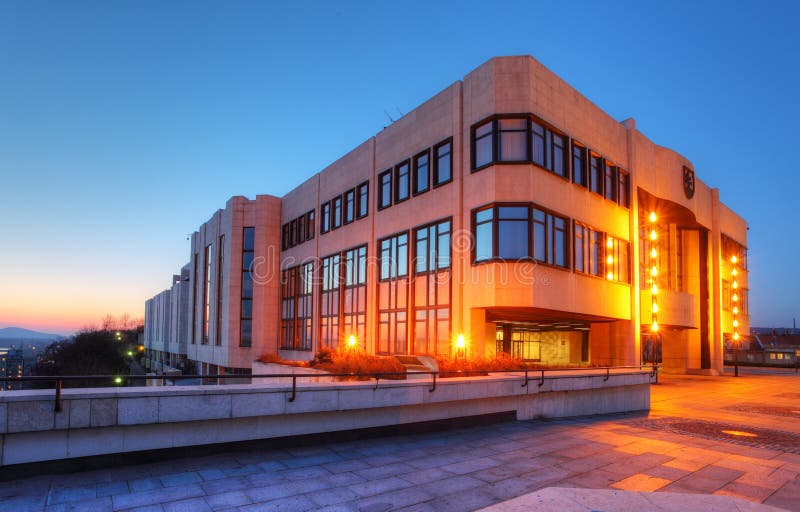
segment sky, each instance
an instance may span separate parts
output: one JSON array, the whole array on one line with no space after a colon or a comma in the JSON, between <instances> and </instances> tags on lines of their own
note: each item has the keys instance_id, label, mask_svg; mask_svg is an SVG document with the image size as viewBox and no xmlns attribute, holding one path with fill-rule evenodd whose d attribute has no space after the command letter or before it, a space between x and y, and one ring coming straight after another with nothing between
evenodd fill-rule
<instances>
[{"instance_id":1,"label":"sky","mask_svg":"<svg viewBox=\"0 0 800 512\"><path fill-rule=\"evenodd\" d=\"M633 117L645 136L688 157L702 181L720 189L721 199L749 222L750 305L752 326L789 326L800 313L797 220L796 120L800 118L800 39L796 26L800 8L796 2L542 2L411 2L86 1L2 0L0 12L0 328L11 325L62 333L98 323L105 314L143 317L144 300L171 285L171 278L189 258L188 237L233 195L271 194L280 196L385 127L390 119L409 111L493 56L531 54L617 120Z\"/></svg>"}]
</instances>

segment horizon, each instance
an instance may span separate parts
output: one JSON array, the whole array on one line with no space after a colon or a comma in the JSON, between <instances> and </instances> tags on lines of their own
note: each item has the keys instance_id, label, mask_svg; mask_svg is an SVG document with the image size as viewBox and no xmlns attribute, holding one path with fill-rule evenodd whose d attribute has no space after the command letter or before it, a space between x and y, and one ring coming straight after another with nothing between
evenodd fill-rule
<instances>
[{"instance_id":1,"label":"horizon","mask_svg":"<svg viewBox=\"0 0 800 512\"><path fill-rule=\"evenodd\" d=\"M800 70L787 64L800 48L791 21L800 11L792 2L776 3L769 10L754 2L723 10L687 2L667 7L623 3L598 9L567 6L508 5L501 11L466 5L457 12L446 5L318 5L313 10L240 1L233 7L201 2L121 2L113 4L89 1L72 3L8 2L0 4L0 49L0 94L0 162L5 184L0 195L0 217L8 249L0 254L0 328L13 326L64 335L100 323L105 315L144 317L144 301L170 286L169 277L190 259L187 238L233 195L271 194L280 197L382 129L495 55L532 55L615 119L634 118L643 135L686 156L695 166L698 178L721 191L722 201L749 223L751 326L793 325L800 279L792 260L800 243L789 235L777 242L773 233L792 233L797 215L793 208L793 182L792 133L800 108L792 99ZM625 38L598 38L590 31L572 33L562 29L567 18L578 24L625 28ZM398 43L394 27L412 27ZM676 38L677 26L692 37ZM532 22L538 35L529 37Z\"/></svg>"}]
</instances>

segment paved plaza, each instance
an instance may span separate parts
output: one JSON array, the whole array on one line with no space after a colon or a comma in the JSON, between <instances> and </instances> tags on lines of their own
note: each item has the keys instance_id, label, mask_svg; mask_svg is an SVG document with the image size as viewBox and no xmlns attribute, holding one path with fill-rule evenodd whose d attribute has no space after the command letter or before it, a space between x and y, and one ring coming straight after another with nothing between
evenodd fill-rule
<instances>
[{"instance_id":1,"label":"paved plaza","mask_svg":"<svg viewBox=\"0 0 800 512\"><path fill-rule=\"evenodd\" d=\"M62 475L48 475L0 483L0 511L188 511L193 512L237 510L242 512L312 510L380 512L390 510L422 511L475 510L548 487L727 495L790 510L800 510L800 374L787 371L742 371L742 377L661 376L661 383L652 387L652 408L649 414L625 414L551 421L515 422L430 433L304 447L228 453Z\"/></svg>"}]
</instances>

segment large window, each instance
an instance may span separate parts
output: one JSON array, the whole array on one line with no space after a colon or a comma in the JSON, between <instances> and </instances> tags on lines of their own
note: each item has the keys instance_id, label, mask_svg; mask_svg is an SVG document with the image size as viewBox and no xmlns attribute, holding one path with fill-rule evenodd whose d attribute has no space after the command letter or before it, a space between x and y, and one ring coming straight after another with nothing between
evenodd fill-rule
<instances>
[{"instance_id":1,"label":"large window","mask_svg":"<svg viewBox=\"0 0 800 512\"><path fill-rule=\"evenodd\" d=\"M355 336L362 349L366 349L366 296L367 292L366 281L367 247L365 245L360 247L348 250L343 253L344 272L343 289L343 313L342 322L344 338L349 340L350 336Z\"/></svg>"},{"instance_id":2,"label":"large window","mask_svg":"<svg viewBox=\"0 0 800 512\"><path fill-rule=\"evenodd\" d=\"M327 202L322 204L320 209L321 213L320 232L324 234L331 230L331 203Z\"/></svg>"},{"instance_id":3,"label":"large window","mask_svg":"<svg viewBox=\"0 0 800 512\"><path fill-rule=\"evenodd\" d=\"M630 206L630 178L628 173L622 169L618 168L617 170L618 178L617 201L619 205L629 209Z\"/></svg>"},{"instance_id":4,"label":"large window","mask_svg":"<svg viewBox=\"0 0 800 512\"><path fill-rule=\"evenodd\" d=\"M251 347L253 339L252 327L253 311L253 301L254 281L253 270L255 247L255 227L243 227L243 234L242 267L241 292L240 336L240 347Z\"/></svg>"},{"instance_id":5,"label":"large window","mask_svg":"<svg viewBox=\"0 0 800 512\"><path fill-rule=\"evenodd\" d=\"M363 218L367 216L369 211L368 207L369 203L369 181L362 183L356 188L356 218L359 219Z\"/></svg>"},{"instance_id":6,"label":"large window","mask_svg":"<svg viewBox=\"0 0 800 512\"><path fill-rule=\"evenodd\" d=\"M574 222L574 265L575 271L596 276L623 283L630 283L630 245L628 241L618 239L578 222Z\"/></svg>"},{"instance_id":7,"label":"large window","mask_svg":"<svg viewBox=\"0 0 800 512\"><path fill-rule=\"evenodd\" d=\"M504 116L483 123L473 128L473 169L477 169L495 162L532 162L562 177L569 178L568 137L553 130L529 116L515 117Z\"/></svg>"},{"instance_id":8,"label":"large window","mask_svg":"<svg viewBox=\"0 0 800 512\"><path fill-rule=\"evenodd\" d=\"M321 280L320 321L320 346L335 348L339 341L340 292L341 282L340 278L341 264L341 254L335 254L321 260Z\"/></svg>"},{"instance_id":9,"label":"large window","mask_svg":"<svg viewBox=\"0 0 800 512\"><path fill-rule=\"evenodd\" d=\"M515 260L531 258L540 262L569 269L569 220L537 207L532 208L528 205L501 205L488 207L473 213L473 233L475 241L474 261L481 261L494 259Z\"/></svg>"},{"instance_id":10,"label":"large window","mask_svg":"<svg viewBox=\"0 0 800 512\"><path fill-rule=\"evenodd\" d=\"M618 184L617 167L607 160L603 162L604 166L604 197L609 200L617 202Z\"/></svg>"},{"instance_id":11,"label":"large window","mask_svg":"<svg viewBox=\"0 0 800 512\"><path fill-rule=\"evenodd\" d=\"M630 283L630 245L628 241L623 240L610 236L606 236L606 275L607 279L624 283Z\"/></svg>"},{"instance_id":12,"label":"large window","mask_svg":"<svg viewBox=\"0 0 800 512\"><path fill-rule=\"evenodd\" d=\"M313 239L315 234L314 217L314 209L305 214L288 222L282 226L281 237L281 246L282 250L287 250L308 240Z\"/></svg>"},{"instance_id":13,"label":"large window","mask_svg":"<svg viewBox=\"0 0 800 512\"><path fill-rule=\"evenodd\" d=\"M386 208L392 205L392 170L387 170L379 175L378 180L379 185L378 190L378 208L381 209Z\"/></svg>"},{"instance_id":14,"label":"large window","mask_svg":"<svg viewBox=\"0 0 800 512\"><path fill-rule=\"evenodd\" d=\"M212 257L213 253L211 243L205 247L204 256L204 268L205 268L203 284L203 304L202 317L203 327L201 343L204 344L208 344L209 340L210 310L210 293L212 282Z\"/></svg>"},{"instance_id":15,"label":"large window","mask_svg":"<svg viewBox=\"0 0 800 512\"><path fill-rule=\"evenodd\" d=\"M450 284L451 244L451 223L448 219L414 230L414 277L413 286L414 308L414 326L412 351L416 354L450 354L450 317L451 289Z\"/></svg>"},{"instance_id":16,"label":"large window","mask_svg":"<svg viewBox=\"0 0 800 512\"><path fill-rule=\"evenodd\" d=\"M407 200L410 194L410 162L407 160L395 166L395 175L394 184L395 188L394 193L394 202L397 203Z\"/></svg>"},{"instance_id":17,"label":"large window","mask_svg":"<svg viewBox=\"0 0 800 512\"><path fill-rule=\"evenodd\" d=\"M312 303L313 281L313 263L309 262L302 265L283 271L281 278L281 304L282 308L281 327L281 348L293 350L310 350L312 337Z\"/></svg>"},{"instance_id":18,"label":"large window","mask_svg":"<svg viewBox=\"0 0 800 512\"><path fill-rule=\"evenodd\" d=\"M433 186L435 187L450 182L452 178L452 139L449 139L434 146L433 175Z\"/></svg>"},{"instance_id":19,"label":"large window","mask_svg":"<svg viewBox=\"0 0 800 512\"><path fill-rule=\"evenodd\" d=\"M380 241L380 277L378 293L378 353L404 354L408 353L408 310L408 233L403 233Z\"/></svg>"},{"instance_id":20,"label":"large window","mask_svg":"<svg viewBox=\"0 0 800 512\"><path fill-rule=\"evenodd\" d=\"M196 333L198 332L196 322L198 283L199 278L198 271L198 253L195 251L193 261L192 284L192 295L191 306L192 304L191 326L192 332L190 337L191 341L191 344L196 344Z\"/></svg>"},{"instance_id":21,"label":"large window","mask_svg":"<svg viewBox=\"0 0 800 512\"><path fill-rule=\"evenodd\" d=\"M413 160L413 190L415 195L426 192L430 186L430 167L429 163L430 157L430 150L425 150L425 151L415 156Z\"/></svg>"},{"instance_id":22,"label":"large window","mask_svg":"<svg viewBox=\"0 0 800 512\"><path fill-rule=\"evenodd\" d=\"M338 196L331 201L331 222L330 220L331 229L336 229L340 227L342 222L342 197Z\"/></svg>"},{"instance_id":23,"label":"large window","mask_svg":"<svg viewBox=\"0 0 800 512\"><path fill-rule=\"evenodd\" d=\"M598 155L591 153L589 161L590 162L589 169L589 189L593 192L603 196L603 186L604 178L603 159Z\"/></svg>"},{"instance_id":24,"label":"large window","mask_svg":"<svg viewBox=\"0 0 800 512\"><path fill-rule=\"evenodd\" d=\"M737 266L741 269L747 270L748 266L747 263L747 248L734 240L734 239L724 234L721 236L722 254L723 259L726 263L730 263L731 257L735 255L737 258Z\"/></svg>"}]
</instances>

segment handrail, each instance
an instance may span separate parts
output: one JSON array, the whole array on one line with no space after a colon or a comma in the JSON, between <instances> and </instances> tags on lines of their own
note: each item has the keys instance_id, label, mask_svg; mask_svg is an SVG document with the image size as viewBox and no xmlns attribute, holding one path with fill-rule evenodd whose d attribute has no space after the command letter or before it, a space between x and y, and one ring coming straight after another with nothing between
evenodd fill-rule
<instances>
[{"instance_id":1,"label":"handrail","mask_svg":"<svg viewBox=\"0 0 800 512\"><path fill-rule=\"evenodd\" d=\"M36 381L55 382L55 412L61 412L62 388L64 382L83 380L89 381L120 380L114 387L122 387L122 383L138 380L161 380L163 384L168 380L179 380L202 379L208 380L225 379L282 378L292 377L291 393L286 401L295 402L297 395L297 378L340 377L375 379L375 385L373 389L377 391L380 379L389 380L400 380L390 378L411 375L430 375L432 379L429 392L436 392L437 378L443 374L449 377L470 376L482 376L488 373L523 373L523 382L521 387L527 387L529 380L529 371L533 370L541 372L538 387L544 386L546 372L589 371L601 372L586 374L579 376L603 376L603 382L608 381L611 375L611 370L635 370L641 373L645 371L657 380L658 365L652 365L638 365L572 368L547 368L507 369L503 370L487 369L444 371L377 372L371 373L344 373L308 374L299 373L287 374L262 374L240 375L223 374L203 375L130 375L123 377L116 375L75 375L53 376L22 376L0 377L0 382L29 382ZM574 377L575 376L551 375L549 380Z\"/></svg>"}]
</instances>

